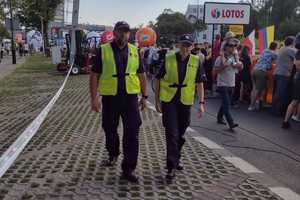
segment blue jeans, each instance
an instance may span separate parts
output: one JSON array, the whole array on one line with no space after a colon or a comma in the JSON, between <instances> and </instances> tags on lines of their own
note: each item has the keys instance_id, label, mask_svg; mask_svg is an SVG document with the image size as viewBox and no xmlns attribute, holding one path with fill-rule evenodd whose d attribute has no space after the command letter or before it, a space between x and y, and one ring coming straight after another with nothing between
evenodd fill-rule
<instances>
[{"instance_id":1,"label":"blue jeans","mask_svg":"<svg viewBox=\"0 0 300 200\"><path fill-rule=\"evenodd\" d=\"M284 113L286 110L289 103L290 93L291 90L292 92L292 88L289 88L290 84L290 78L285 76L279 75L275 75L274 78L274 87L272 105L272 110L274 114L284 114Z\"/></svg>"},{"instance_id":2,"label":"blue jeans","mask_svg":"<svg viewBox=\"0 0 300 200\"><path fill-rule=\"evenodd\" d=\"M218 87L217 92L220 93L222 99L222 103L217 116L218 120L223 120L223 116L225 116L226 120L230 126L234 124L234 121L232 117L230 112L231 98L233 89L230 87Z\"/></svg>"}]
</instances>

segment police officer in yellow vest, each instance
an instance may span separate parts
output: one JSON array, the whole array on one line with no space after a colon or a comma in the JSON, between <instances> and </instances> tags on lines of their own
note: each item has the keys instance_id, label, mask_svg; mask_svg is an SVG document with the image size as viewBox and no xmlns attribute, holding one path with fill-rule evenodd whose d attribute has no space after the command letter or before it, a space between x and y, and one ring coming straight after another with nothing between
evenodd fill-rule
<instances>
[{"instance_id":1,"label":"police officer in yellow vest","mask_svg":"<svg viewBox=\"0 0 300 200\"><path fill-rule=\"evenodd\" d=\"M102 126L104 130L106 138L106 148L110 157L103 163L107 166L112 166L116 164L118 157L120 153L119 148L120 142L117 130L119 123L119 118L122 117L123 129L123 152L124 158L122 162L122 177L131 182L138 182L138 178L133 173L137 164L139 145L138 138L139 128L142 122L139 111L139 105L143 108L145 107L147 98L146 81L143 65L140 58L137 47L128 43L130 32L130 28L128 23L122 21L117 23L114 28L114 39L111 43L103 44L97 53L91 75L90 80L91 103L93 111L100 112L101 106L100 101L102 97ZM138 102L138 93L143 93L140 102Z\"/></svg>"},{"instance_id":2,"label":"police officer in yellow vest","mask_svg":"<svg viewBox=\"0 0 300 200\"><path fill-rule=\"evenodd\" d=\"M203 116L204 110L204 94L203 83L206 79L205 72L199 57L191 54L191 51L193 47L193 38L189 35L184 35L180 37L179 44L179 52L166 54L165 63L156 77L154 86L155 88L156 110L162 113L162 118L166 133L167 153L167 167L168 171L166 177L168 180L172 180L175 176L175 170L183 170L183 166L180 164L181 150L185 141L184 134L190 123L191 111L191 107L194 103L195 90L197 92L199 99L199 105L198 109L199 117Z\"/></svg>"}]
</instances>

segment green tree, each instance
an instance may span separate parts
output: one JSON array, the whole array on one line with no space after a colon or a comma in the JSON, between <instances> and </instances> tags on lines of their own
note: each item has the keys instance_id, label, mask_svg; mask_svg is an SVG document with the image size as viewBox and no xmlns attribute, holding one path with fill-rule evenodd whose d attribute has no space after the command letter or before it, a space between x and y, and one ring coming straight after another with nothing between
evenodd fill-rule
<instances>
[{"instance_id":1,"label":"green tree","mask_svg":"<svg viewBox=\"0 0 300 200\"><path fill-rule=\"evenodd\" d=\"M155 30L158 36L158 38L157 43L160 45L167 46L169 47L173 45L181 34L192 34L195 30L195 26L187 21L185 17L182 13L176 12L174 12L170 9L165 9L162 14L160 14L157 18L157 22L154 24L150 24Z\"/></svg>"},{"instance_id":2,"label":"green tree","mask_svg":"<svg viewBox=\"0 0 300 200\"><path fill-rule=\"evenodd\" d=\"M1 39L4 38L9 38L10 37L8 32L5 27L1 24L0 25L0 41L1 43Z\"/></svg>"},{"instance_id":3,"label":"green tree","mask_svg":"<svg viewBox=\"0 0 300 200\"><path fill-rule=\"evenodd\" d=\"M300 19L300 16L298 11L300 4L300 0L270 0L266 2L265 6L260 9L257 15L259 29L270 25L275 25L276 32L275 38L280 40L284 39L285 36L289 35L293 35L300 31L299 23Z\"/></svg>"},{"instance_id":4,"label":"green tree","mask_svg":"<svg viewBox=\"0 0 300 200\"><path fill-rule=\"evenodd\" d=\"M49 45L48 38L48 34L47 34L49 22L53 20L55 16L55 14L57 7L64 1L62 0L50 0L52 1L46 0L19 0L19 4L18 15L19 18L21 23L27 27L33 27L38 29L42 32L45 32L44 33L43 37L45 42L45 46L48 47ZM43 31L42 31L42 27L43 27Z\"/></svg>"}]
</instances>

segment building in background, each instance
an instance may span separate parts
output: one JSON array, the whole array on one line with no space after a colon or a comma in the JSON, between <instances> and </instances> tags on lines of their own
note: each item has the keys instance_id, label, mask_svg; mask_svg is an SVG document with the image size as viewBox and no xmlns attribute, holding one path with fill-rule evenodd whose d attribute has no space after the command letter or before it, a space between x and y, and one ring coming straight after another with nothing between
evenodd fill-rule
<instances>
[{"instance_id":1,"label":"building in background","mask_svg":"<svg viewBox=\"0 0 300 200\"><path fill-rule=\"evenodd\" d=\"M214 35L215 35L221 32L221 26L219 25L207 25L207 29L204 31L197 31L194 33L196 42L200 43L207 42L212 43L213 38L212 33L213 35L213 28L215 29L214 31ZM197 20L203 20L204 16L204 5L196 4L189 4L185 15L187 20L191 23L195 23Z\"/></svg>"}]
</instances>

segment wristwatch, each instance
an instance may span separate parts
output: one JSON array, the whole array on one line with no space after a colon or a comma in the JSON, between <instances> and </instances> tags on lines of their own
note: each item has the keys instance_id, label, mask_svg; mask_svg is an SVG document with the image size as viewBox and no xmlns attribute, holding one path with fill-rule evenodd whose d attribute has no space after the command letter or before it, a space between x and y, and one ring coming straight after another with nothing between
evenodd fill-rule
<instances>
[{"instance_id":1,"label":"wristwatch","mask_svg":"<svg viewBox=\"0 0 300 200\"><path fill-rule=\"evenodd\" d=\"M199 104L203 104L204 106L205 102L203 101L199 101Z\"/></svg>"},{"instance_id":2,"label":"wristwatch","mask_svg":"<svg viewBox=\"0 0 300 200\"><path fill-rule=\"evenodd\" d=\"M148 95L142 95L142 98L147 99L148 99Z\"/></svg>"}]
</instances>

